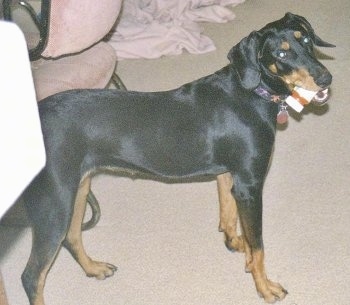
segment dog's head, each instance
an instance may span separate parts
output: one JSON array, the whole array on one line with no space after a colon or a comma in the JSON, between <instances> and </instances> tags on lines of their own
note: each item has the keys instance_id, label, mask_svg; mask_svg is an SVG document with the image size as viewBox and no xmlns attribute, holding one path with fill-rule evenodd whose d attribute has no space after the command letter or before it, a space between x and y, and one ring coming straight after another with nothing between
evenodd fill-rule
<instances>
[{"instance_id":1,"label":"dog's head","mask_svg":"<svg viewBox=\"0 0 350 305\"><path fill-rule=\"evenodd\" d=\"M261 84L263 84L278 94L287 94L296 86L309 90L319 92L320 97L330 85L333 78L328 70L316 59L314 52L314 45L322 47L335 47L319 38L315 33L309 22L303 17L288 12L283 18L274 22L268 24L260 30L253 32L229 51L228 57L238 73L239 78L243 87L249 90L254 89Z\"/></svg>"}]
</instances>

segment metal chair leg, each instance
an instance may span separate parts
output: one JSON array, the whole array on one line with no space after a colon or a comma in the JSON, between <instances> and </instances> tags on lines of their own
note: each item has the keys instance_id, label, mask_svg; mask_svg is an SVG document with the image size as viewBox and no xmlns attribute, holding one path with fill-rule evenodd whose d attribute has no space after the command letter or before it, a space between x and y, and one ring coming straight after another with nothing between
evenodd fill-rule
<instances>
[{"instance_id":1,"label":"metal chair leg","mask_svg":"<svg viewBox=\"0 0 350 305\"><path fill-rule=\"evenodd\" d=\"M111 78L113 84L114 84L116 88L122 90L127 91L127 88L126 87L118 75L114 72L112 76L112 80Z\"/></svg>"}]
</instances>

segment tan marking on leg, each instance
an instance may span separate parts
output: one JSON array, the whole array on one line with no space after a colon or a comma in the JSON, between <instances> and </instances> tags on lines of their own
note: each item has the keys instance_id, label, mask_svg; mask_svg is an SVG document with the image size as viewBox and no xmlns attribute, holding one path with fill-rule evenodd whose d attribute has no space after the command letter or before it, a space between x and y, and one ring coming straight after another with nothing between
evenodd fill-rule
<instances>
[{"instance_id":1,"label":"tan marking on leg","mask_svg":"<svg viewBox=\"0 0 350 305\"><path fill-rule=\"evenodd\" d=\"M101 262L94 261L87 255L83 246L82 238L82 234L81 227L86 208L87 196L89 192L91 183L91 177L85 177L81 182L78 190L74 207L74 211L70 227L68 232L66 238L67 245L69 250L88 276L91 277L95 277L98 279L105 279L105 278L113 275L116 270L116 267L110 264Z\"/></svg>"},{"instance_id":2,"label":"tan marking on leg","mask_svg":"<svg viewBox=\"0 0 350 305\"><path fill-rule=\"evenodd\" d=\"M243 234L243 236L242 236L244 243L245 261L246 261L245 268L245 272L250 273L251 273L252 270L251 269L253 259L252 254L251 248L248 243L246 239Z\"/></svg>"},{"instance_id":3,"label":"tan marking on leg","mask_svg":"<svg viewBox=\"0 0 350 305\"><path fill-rule=\"evenodd\" d=\"M243 242L242 238L237 235L237 224L238 216L236 202L232 194L231 190L233 185L233 181L231 173L225 173L217 176L217 183L219 199L220 209L220 219L219 230L225 233L226 241L225 240L226 245L229 249L238 251L243 253L244 249Z\"/></svg>"},{"instance_id":4,"label":"tan marking on leg","mask_svg":"<svg viewBox=\"0 0 350 305\"><path fill-rule=\"evenodd\" d=\"M33 305L45 305L43 292L44 294L44 288L47 275L51 265L52 265L53 260L48 266L44 268L39 277L38 281L38 285L34 301Z\"/></svg>"},{"instance_id":5,"label":"tan marking on leg","mask_svg":"<svg viewBox=\"0 0 350 305\"><path fill-rule=\"evenodd\" d=\"M33 305L45 305L44 298L44 288L47 276L50 269L61 248L59 246L56 252L52 257L52 258L42 270L40 274L39 274L37 286L35 294L35 297L33 301ZM32 265L36 264L36 260L33 259L32 255L31 255L28 261L27 265ZM33 238L35 238L35 234L33 232Z\"/></svg>"},{"instance_id":6,"label":"tan marking on leg","mask_svg":"<svg viewBox=\"0 0 350 305\"><path fill-rule=\"evenodd\" d=\"M267 303L274 303L275 301L284 299L287 293L287 291L279 284L271 281L267 278L265 270L264 261L264 250L256 250L251 252L251 256L247 260L247 264L246 269L252 273L253 278L255 282L256 288L260 296L264 298Z\"/></svg>"}]
</instances>

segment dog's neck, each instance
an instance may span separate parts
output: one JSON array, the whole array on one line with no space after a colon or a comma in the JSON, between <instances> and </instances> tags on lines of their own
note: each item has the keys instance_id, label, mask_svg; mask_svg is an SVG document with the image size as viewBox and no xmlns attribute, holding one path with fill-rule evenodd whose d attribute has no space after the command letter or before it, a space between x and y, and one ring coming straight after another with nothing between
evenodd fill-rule
<instances>
[{"instance_id":1,"label":"dog's neck","mask_svg":"<svg viewBox=\"0 0 350 305\"><path fill-rule=\"evenodd\" d=\"M280 95L272 93L263 85L261 84L260 83L258 87L254 89L254 93L255 93L259 96L265 100L270 101L268 102L278 103L279 110L277 114L276 120L278 124L283 124L287 123L289 115L287 109L288 107L285 101L288 96L288 94L284 94Z\"/></svg>"},{"instance_id":2,"label":"dog's neck","mask_svg":"<svg viewBox=\"0 0 350 305\"><path fill-rule=\"evenodd\" d=\"M258 87L254 89L254 92L265 100L277 103L282 102L287 98L288 94L278 94L266 88L266 86L265 86L261 84L260 83Z\"/></svg>"}]
</instances>

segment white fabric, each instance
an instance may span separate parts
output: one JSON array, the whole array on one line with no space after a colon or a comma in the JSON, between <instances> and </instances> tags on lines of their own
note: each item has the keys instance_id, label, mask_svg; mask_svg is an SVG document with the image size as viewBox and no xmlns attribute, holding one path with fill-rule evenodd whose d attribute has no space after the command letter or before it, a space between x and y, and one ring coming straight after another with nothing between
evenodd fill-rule
<instances>
[{"instance_id":1,"label":"white fabric","mask_svg":"<svg viewBox=\"0 0 350 305\"><path fill-rule=\"evenodd\" d=\"M125 0L118 25L109 42L115 49L117 54L118 60L125 58L156 58L166 55L179 55L184 49L191 53L198 54L204 53L215 50L214 42L208 37L203 35L200 27L196 22L214 22L221 23L229 21L235 18L234 12L224 6L240 4L245 0Z\"/></svg>"},{"instance_id":2,"label":"white fabric","mask_svg":"<svg viewBox=\"0 0 350 305\"><path fill-rule=\"evenodd\" d=\"M45 152L34 87L26 43L23 34L17 26L13 23L0 21L0 35L2 39L2 45L0 49L0 91L1 95L0 104L0 136L1 140L0 177L1 198L0 209L0 218L15 201L37 173L43 168L45 161Z\"/></svg>"}]
</instances>

